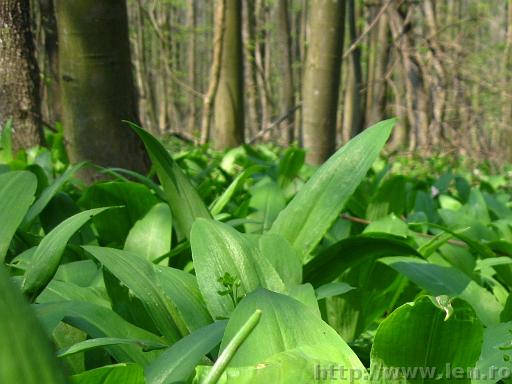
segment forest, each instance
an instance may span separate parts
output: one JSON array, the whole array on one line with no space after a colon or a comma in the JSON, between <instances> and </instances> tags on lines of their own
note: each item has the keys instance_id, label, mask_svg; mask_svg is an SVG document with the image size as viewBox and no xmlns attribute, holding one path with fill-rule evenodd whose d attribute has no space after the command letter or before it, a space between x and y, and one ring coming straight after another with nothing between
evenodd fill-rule
<instances>
[{"instance_id":1,"label":"forest","mask_svg":"<svg viewBox=\"0 0 512 384\"><path fill-rule=\"evenodd\" d=\"M412 384L421 383L512 384L512 0L0 0L0 383L13 384L238 384L301 383Z\"/></svg>"}]
</instances>

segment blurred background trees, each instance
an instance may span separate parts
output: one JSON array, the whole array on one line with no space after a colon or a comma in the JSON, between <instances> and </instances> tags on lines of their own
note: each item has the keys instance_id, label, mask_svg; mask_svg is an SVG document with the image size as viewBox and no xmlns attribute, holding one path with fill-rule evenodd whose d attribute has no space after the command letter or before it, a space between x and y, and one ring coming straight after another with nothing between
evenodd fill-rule
<instances>
[{"instance_id":1,"label":"blurred background trees","mask_svg":"<svg viewBox=\"0 0 512 384\"><path fill-rule=\"evenodd\" d=\"M14 80L5 74L13 60L6 57L9 47L0 44L0 124L13 115L16 129L35 139L34 130L19 120L20 111L6 108L9 93L21 100L26 92L31 95L32 105L41 104L42 119L38 120L35 106L33 127L44 123L52 128L58 120L64 123L69 147L78 146L85 141L107 141L112 158L132 157L141 160L135 149L119 154L127 134L118 121L125 119L137 120L153 134L178 136L190 142L212 141L217 148L264 141L287 145L295 142L306 147L310 162L321 162L336 148L366 127L386 117L397 116L400 122L393 135L391 148L396 151L417 152L427 155L457 153L500 161L510 158L512 113L512 1L448 0L219 0L208 2L178 0L116 0L116 7L126 7L126 16L98 18L96 27L86 21L104 2L97 0L82 1L88 5L71 20L62 16L72 7L64 0L31 0L31 28L35 46L25 36L16 43L22 50L24 63L36 58L40 72L38 84L26 85L20 76L16 89L8 88ZM68 42L68 28L84 28L80 44ZM28 14L28 1L6 0L3 4L14 4L12 9ZM31 68L23 78L37 71L37 65L21 64L16 68ZM72 133L80 129L85 132L83 138L74 140ZM6 21L6 5L1 5L0 20ZM26 18L20 18L16 28L26 29ZM84 115L96 121L86 128ZM96 148L84 157L90 157L104 150ZM128 25L128 42L120 33ZM98 76L104 79L94 86L91 79ZM3 27L0 33L4 42L7 31ZM94 52L100 45L106 50Z\"/></svg>"}]
</instances>

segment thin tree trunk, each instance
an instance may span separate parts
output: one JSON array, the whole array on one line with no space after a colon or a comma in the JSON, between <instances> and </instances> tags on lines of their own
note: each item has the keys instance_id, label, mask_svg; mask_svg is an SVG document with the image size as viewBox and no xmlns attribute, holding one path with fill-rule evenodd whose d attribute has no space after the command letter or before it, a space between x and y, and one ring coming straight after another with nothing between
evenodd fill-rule
<instances>
[{"instance_id":1,"label":"thin tree trunk","mask_svg":"<svg viewBox=\"0 0 512 384\"><path fill-rule=\"evenodd\" d=\"M158 134L158 129L155 114L154 103L152 102L150 85L148 83L149 76L148 69L148 65L147 44L146 24L142 16L143 10L143 0L138 0L133 6L134 24L136 25L137 31L133 45L134 62L139 104L140 118L143 126L154 134Z\"/></svg>"},{"instance_id":2,"label":"thin tree trunk","mask_svg":"<svg viewBox=\"0 0 512 384\"><path fill-rule=\"evenodd\" d=\"M290 18L289 13L288 0L279 0L277 7L277 17L279 45L278 46L279 51L278 53L280 61L280 72L282 79L280 90L280 115L289 114L282 124L284 129L281 129L281 143L288 146L294 139L294 113L289 113L295 104L295 98L293 74L292 61L292 52L290 28Z\"/></svg>"},{"instance_id":3,"label":"thin tree trunk","mask_svg":"<svg viewBox=\"0 0 512 384\"><path fill-rule=\"evenodd\" d=\"M298 17L297 23L298 29L297 34L298 35L296 52L297 60L300 64L297 70L297 74L296 78L303 80L304 78L306 55L307 46L303 43L307 41L306 40L308 25L308 0L301 0L301 11ZM303 108L299 108L296 115L297 118L295 124L299 146L304 146L304 139ZM297 90L297 103L303 101L303 87L301 83Z\"/></svg>"},{"instance_id":4,"label":"thin tree trunk","mask_svg":"<svg viewBox=\"0 0 512 384\"><path fill-rule=\"evenodd\" d=\"M417 58L413 54L414 50L413 41L410 35L411 29L410 21L408 16L402 17L395 5L391 5L388 9L392 34L400 54L402 69L406 92L405 97L408 121L411 129L410 132L409 149L416 149L420 148L426 144L426 136L428 133L427 98L424 88L424 80L420 65Z\"/></svg>"},{"instance_id":5,"label":"thin tree trunk","mask_svg":"<svg viewBox=\"0 0 512 384\"><path fill-rule=\"evenodd\" d=\"M304 145L308 151L307 157L308 162L318 164L326 160L335 150L336 124L336 114L338 101L339 85L343 39L343 27L345 7L345 1L319 0L312 0L310 9L309 42L305 67L303 97L303 123Z\"/></svg>"},{"instance_id":6,"label":"thin tree trunk","mask_svg":"<svg viewBox=\"0 0 512 384\"><path fill-rule=\"evenodd\" d=\"M247 117L246 124L250 137L254 138L257 134L260 128L259 122L260 110L258 102L257 75L257 71L255 61L255 46L256 42L255 35L256 21L255 16L254 1L243 2L243 35L244 57L244 74L245 78Z\"/></svg>"},{"instance_id":7,"label":"thin tree trunk","mask_svg":"<svg viewBox=\"0 0 512 384\"><path fill-rule=\"evenodd\" d=\"M430 142L434 147L438 147L444 135L443 127L447 96L447 92L446 75L441 58L443 50L437 39L439 35L434 3L432 0L425 0L423 3L423 9L429 33L429 37L427 41L429 45L429 55L433 70L430 70L432 93L430 98L431 102L432 114L430 121L428 132L430 137Z\"/></svg>"},{"instance_id":8,"label":"thin tree trunk","mask_svg":"<svg viewBox=\"0 0 512 384\"><path fill-rule=\"evenodd\" d=\"M243 81L242 37L241 24L241 0L226 0L226 28L223 39L221 65L219 82L215 100L215 124L214 137L213 141L216 148L221 149L238 146L244 142L244 110Z\"/></svg>"},{"instance_id":9,"label":"thin tree trunk","mask_svg":"<svg viewBox=\"0 0 512 384\"><path fill-rule=\"evenodd\" d=\"M27 148L41 144L43 140L41 125L41 117L39 87L39 71L34 53L33 38L30 28L29 7L29 0L1 0L0 5L0 127L4 125L8 119L12 119L13 133L13 147L15 151L22 148Z\"/></svg>"},{"instance_id":10,"label":"thin tree trunk","mask_svg":"<svg viewBox=\"0 0 512 384\"><path fill-rule=\"evenodd\" d=\"M126 4L124 0L113 0L106 2L98 2L94 0L57 0L55 4L59 36L59 57L61 78L62 112L68 152L72 162L88 160L103 166L123 167L144 173L148 170L149 164L147 156L140 141L135 134L122 120L138 121L136 103L132 77L128 33ZM99 176L92 170L86 170L80 176L86 181L92 181Z\"/></svg>"},{"instance_id":11,"label":"thin tree trunk","mask_svg":"<svg viewBox=\"0 0 512 384\"><path fill-rule=\"evenodd\" d=\"M210 138L211 123L213 112L213 108L219 84L221 69L222 55L224 42L226 10L226 0L218 0L215 15L215 29L213 47L213 62L211 68L210 81L207 92L204 99L204 104L202 117L200 143L205 144Z\"/></svg>"},{"instance_id":12,"label":"thin tree trunk","mask_svg":"<svg viewBox=\"0 0 512 384\"><path fill-rule=\"evenodd\" d=\"M196 62L197 49L196 48L197 42L196 33L197 13L196 9L197 5L196 1L190 1L188 5L188 13L187 17L188 21L188 33L190 34L188 50L188 81L190 86L195 90L197 89ZM192 135L195 131L196 124L197 104L196 96L189 92L188 102L189 106L188 133Z\"/></svg>"},{"instance_id":13,"label":"thin tree trunk","mask_svg":"<svg viewBox=\"0 0 512 384\"><path fill-rule=\"evenodd\" d=\"M49 114L48 118L50 122L61 121L60 87L59 82L59 73L58 50L57 41L58 43L57 26L55 16L54 4L53 0L40 0L41 17L42 21L42 27L44 31L44 46L46 55L48 62L48 67L46 75L49 81L46 91Z\"/></svg>"},{"instance_id":14,"label":"thin tree trunk","mask_svg":"<svg viewBox=\"0 0 512 384\"><path fill-rule=\"evenodd\" d=\"M265 77L265 54L267 51L266 46L267 40L266 36L268 33L266 24L267 22L267 14L265 2L264 0L255 0L255 19L259 21L258 25L261 26L256 30L255 51L255 63L257 87L260 109L260 131L263 131L268 126L270 119L269 93L267 87L267 80Z\"/></svg>"},{"instance_id":15,"label":"thin tree trunk","mask_svg":"<svg viewBox=\"0 0 512 384\"><path fill-rule=\"evenodd\" d=\"M507 25L506 42L504 56L504 65L503 65L504 81L503 88L505 93L509 92L512 88L512 0L508 0L507 5ZM512 131L512 101L508 95L502 95L502 123L505 128L508 143L507 144L508 147L512 146L512 141L511 137ZM512 153L511 148L508 153ZM512 156L508 157L512 159Z\"/></svg>"},{"instance_id":16,"label":"thin tree trunk","mask_svg":"<svg viewBox=\"0 0 512 384\"><path fill-rule=\"evenodd\" d=\"M343 100L342 133L342 138L343 142L347 142L353 135L352 127L354 119L354 109L355 111L354 103L355 99L356 99L354 95L355 91L354 70L352 65L347 65L345 72L346 77L345 82L345 89L341 90L345 92L342 94Z\"/></svg>"},{"instance_id":17,"label":"thin tree trunk","mask_svg":"<svg viewBox=\"0 0 512 384\"><path fill-rule=\"evenodd\" d=\"M370 50L368 61L368 76L366 110L365 124L369 126L374 124L379 121L383 120L385 116L386 98L387 82L385 77L389 58L389 26L387 14L383 14L380 18L376 27L371 33Z\"/></svg>"},{"instance_id":18,"label":"thin tree trunk","mask_svg":"<svg viewBox=\"0 0 512 384\"><path fill-rule=\"evenodd\" d=\"M353 49L351 54L352 74L353 76L351 86L353 88L351 91L351 96L353 99L351 103L352 112L350 115L350 119L345 126L346 129L349 129L353 137L363 130L364 121L363 108L363 77L361 59L361 48L358 46ZM356 25L357 21L357 17L355 5L355 0L348 0L348 15L349 37L352 45L358 38Z\"/></svg>"}]
</instances>

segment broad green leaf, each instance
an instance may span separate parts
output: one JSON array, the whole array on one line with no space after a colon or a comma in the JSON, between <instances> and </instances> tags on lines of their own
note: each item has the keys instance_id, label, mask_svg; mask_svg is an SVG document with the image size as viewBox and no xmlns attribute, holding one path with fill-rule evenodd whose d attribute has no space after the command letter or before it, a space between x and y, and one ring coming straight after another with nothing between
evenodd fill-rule
<instances>
[{"instance_id":1,"label":"broad green leaf","mask_svg":"<svg viewBox=\"0 0 512 384\"><path fill-rule=\"evenodd\" d=\"M81 330L62 322L60 322L53 330L51 334L51 339L58 350L66 348L78 343L85 341L87 336L86 333ZM84 353L79 353L62 357L60 359L62 365L67 368L67 374L77 374L82 372L86 369L86 365Z\"/></svg>"},{"instance_id":2,"label":"broad green leaf","mask_svg":"<svg viewBox=\"0 0 512 384\"><path fill-rule=\"evenodd\" d=\"M103 171L108 174L113 176L121 180L125 181L130 180L125 177L121 174L126 174L129 178L138 182L144 185L154 192L162 201L166 200L161 186L154 182L150 177L144 176L134 171L129 170L121 168L104 168Z\"/></svg>"},{"instance_id":3,"label":"broad green leaf","mask_svg":"<svg viewBox=\"0 0 512 384\"><path fill-rule=\"evenodd\" d=\"M130 230L135 224L139 220L144 217L147 213L158 201L152 192L144 185L132 182L102 182L93 185L86 189L78 202L81 207L85 209L89 209L108 206L116 206L120 208L103 213L94 218L93 223L97 230L99 244L104 245L122 247Z\"/></svg>"},{"instance_id":4,"label":"broad green leaf","mask_svg":"<svg viewBox=\"0 0 512 384\"><path fill-rule=\"evenodd\" d=\"M187 328L190 332L207 325L211 323L212 319L208 311L198 286L197 281L195 276L182 270L161 266L155 266L156 274L164 293L171 299Z\"/></svg>"},{"instance_id":5,"label":"broad green leaf","mask_svg":"<svg viewBox=\"0 0 512 384\"><path fill-rule=\"evenodd\" d=\"M355 289L355 288L348 284L343 282L332 282L319 287L315 290L318 301L319 300L330 297L341 295Z\"/></svg>"},{"instance_id":6,"label":"broad green leaf","mask_svg":"<svg viewBox=\"0 0 512 384\"><path fill-rule=\"evenodd\" d=\"M404 237L408 237L409 233L408 225L392 213L385 217L380 218L377 220L373 221L365 228L364 232L365 234L372 233L386 233L397 236Z\"/></svg>"},{"instance_id":7,"label":"broad green leaf","mask_svg":"<svg viewBox=\"0 0 512 384\"><path fill-rule=\"evenodd\" d=\"M304 304L310 308L320 319L322 316L320 310L316 293L312 285L308 283L303 284L299 284L288 287L286 294L292 298Z\"/></svg>"},{"instance_id":8,"label":"broad green leaf","mask_svg":"<svg viewBox=\"0 0 512 384\"><path fill-rule=\"evenodd\" d=\"M433 198L430 194L424 191L418 191L416 195L414 212L419 213L424 213L428 219L428 222L433 223L437 223L439 220L439 216L437 212L437 208L436 203Z\"/></svg>"},{"instance_id":9,"label":"broad green leaf","mask_svg":"<svg viewBox=\"0 0 512 384\"><path fill-rule=\"evenodd\" d=\"M393 176L383 182L376 192L369 204L367 210L366 218L371 221L374 221L385 217L392 213L398 216L402 215L405 211L407 207L406 206L407 201L406 196L406 183L407 179L401 175Z\"/></svg>"},{"instance_id":10,"label":"broad green leaf","mask_svg":"<svg viewBox=\"0 0 512 384\"><path fill-rule=\"evenodd\" d=\"M70 381L74 384L141 384L145 384L143 372L143 368L141 366L134 364L115 364L94 369L72 376Z\"/></svg>"},{"instance_id":11,"label":"broad green leaf","mask_svg":"<svg viewBox=\"0 0 512 384\"><path fill-rule=\"evenodd\" d=\"M161 349L166 347L166 344L161 343L147 340L129 339L118 338L108 337L98 338L85 340L66 348L62 349L58 351L58 357L61 358L89 350L103 347L107 346L125 344L132 345L136 345L144 350L148 350Z\"/></svg>"},{"instance_id":12,"label":"broad green leaf","mask_svg":"<svg viewBox=\"0 0 512 384\"><path fill-rule=\"evenodd\" d=\"M237 191L242 187L245 180L253 174L262 168L258 166L251 166L243 171L234 179L226 190L212 203L210 207L210 211L211 215L215 216L221 213L224 208L229 202Z\"/></svg>"},{"instance_id":13,"label":"broad green leaf","mask_svg":"<svg viewBox=\"0 0 512 384\"><path fill-rule=\"evenodd\" d=\"M365 370L356 355L334 330L321 320L313 311L303 304L287 296L262 289L259 289L246 297L236 308L229 320L221 345L221 351L223 351L249 317L257 310L261 310L262 315L258 324L239 348L228 365L230 367L239 367L256 365L265 362L274 355L284 352L290 352L301 348L310 347L310 358L328 361L350 368ZM303 361L295 369L309 369L313 372L314 366L304 365Z\"/></svg>"},{"instance_id":14,"label":"broad green leaf","mask_svg":"<svg viewBox=\"0 0 512 384\"><path fill-rule=\"evenodd\" d=\"M480 357L476 365L475 373L480 375L472 380L472 384L492 384L497 382L502 379L510 379L510 374L512 371L512 323L508 322L495 325L484 330L484 334Z\"/></svg>"},{"instance_id":15,"label":"broad green leaf","mask_svg":"<svg viewBox=\"0 0 512 384\"><path fill-rule=\"evenodd\" d=\"M124 247L124 249L152 261L170 252L171 247L172 229L172 218L169 206L165 203L157 203L142 219L138 220L128 234Z\"/></svg>"},{"instance_id":16,"label":"broad green leaf","mask_svg":"<svg viewBox=\"0 0 512 384\"><path fill-rule=\"evenodd\" d=\"M301 189L285 209L281 212L271 228L271 232L283 235L294 247L305 255L309 254L323 237L343 208L346 202L360 183L375 160L388 138L395 123L394 118L379 123L365 130L349 142L326 162Z\"/></svg>"},{"instance_id":17,"label":"broad green leaf","mask_svg":"<svg viewBox=\"0 0 512 384\"><path fill-rule=\"evenodd\" d=\"M249 202L249 207L253 210L246 218L257 223L256 224L248 223L245 226L246 232L251 233L264 233L268 231L277 217L280 211L286 207L286 201L283 191L276 182L268 177L266 177L250 189L251 198Z\"/></svg>"},{"instance_id":18,"label":"broad green leaf","mask_svg":"<svg viewBox=\"0 0 512 384\"><path fill-rule=\"evenodd\" d=\"M55 275L54 279L61 281L75 284L82 287L86 287L90 286L99 275L99 270L97 264L92 260L81 260L60 265Z\"/></svg>"},{"instance_id":19,"label":"broad green leaf","mask_svg":"<svg viewBox=\"0 0 512 384\"><path fill-rule=\"evenodd\" d=\"M40 293L53 277L57 270L61 260L62 255L70 238L85 224L94 216L104 211L109 208L98 208L79 213L62 222L47 235L43 239L37 248L33 257L31 265L26 271L23 281L22 288L25 294L34 299Z\"/></svg>"},{"instance_id":20,"label":"broad green leaf","mask_svg":"<svg viewBox=\"0 0 512 384\"><path fill-rule=\"evenodd\" d=\"M46 287L37 298L37 303L46 303L66 301L82 301L99 305L108 308L110 307L110 302L104 288L96 287L82 287L72 283L60 281L53 279Z\"/></svg>"},{"instance_id":21,"label":"broad green leaf","mask_svg":"<svg viewBox=\"0 0 512 384\"><path fill-rule=\"evenodd\" d=\"M13 286L4 267L0 264L0 359L1 363L0 376L0 383L16 383L31 384L50 383L54 384L67 383L55 357L52 346L41 325L37 320L35 315L17 288Z\"/></svg>"},{"instance_id":22,"label":"broad green leaf","mask_svg":"<svg viewBox=\"0 0 512 384\"><path fill-rule=\"evenodd\" d=\"M177 164L158 140L146 131L134 124L130 123L130 127L136 132L143 142L148 152L164 190L165 195L175 219L177 228L181 235L189 238L192 225L196 218L209 218L210 214L194 188Z\"/></svg>"},{"instance_id":23,"label":"broad green leaf","mask_svg":"<svg viewBox=\"0 0 512 384\"><path fill-rule=\"evenodd\" d=\"M256 326L240 346L220 378L218 383L259 383L324 383L329 376L322 378L322 369L327 370L333 366L342 366L366 375L366 370L357 357L339 336L313 312L304 305L289 297L260 289L244 299L236 309L228 323L221 350L229 343L256 310L261 309L261 318ZM201 383L210 373L211 367L199 366L195 382ZM363 377L354 378L353 383L367 383ZM328 382L340 382L337 377ZM263 339L269 342L262 343Z\"/></svg>"},{"instance_id":24,"label":"broad green leaf","mask_svg":"<svg viewBox=\"0 0 512 384\"><path fill-rule=\"evenodd\" d=\"M306 383L310 384L343 383L368 383L365 379L368 375L365 367L342 371L343 367L334 362L314 358L316 347L306 346L271 356L262 363L250 366L234 367L228 367L217 382L219 384L263 384L274 383L291 384ZM193 382L202 384L211 371L211 366L198 366L196 370L197 374ZM334 355L337 351L330 346L323 346L324 351L331 349Z\"/></svg>"},{"instance_id":25,"label":"broad green leaf","mask_svg":"<svg viewBox=\"0 0 512 384\"><path fill-rule=\"evenodd\" d=\"M304 149L291 147L287 149L279 163L278 170L278 181L280 186L285 186L293 180L298 174L304 164L305 157L305 153Z\"/></svg>"},{"instance_id":26,"label":"broad green leaf","mask_svg":"<svg viewBox=\"0 0 512 384\"><path fill-rule=\"evenodd\" d=\"M430 256L435 252L443 245L451 239L454 238L452 234L445 232L441 232L419 248L418 251L424 258L428 258Z\"/></svg>"},{"instance_id":27,"label":"broad green leaf","mask_svg":"<svg viewBox=\"0 0 512 384\"><path fill-rule=\"evenodd\" d=\"M34 198L34 194L36 190L36 177L31 173L24 171L17 171L0 174L0 262L4 261L7 252L12 238L16 231Z\"/></svg>"},{"instance_id":28,"label":"broad green leaf","mask_svg":"<svg viewBox=\"0 0 512 384\"><path fill-rule=\"evenodd\" d=\"M26 227L31 224L34 219L40 214L50 201L70 178L74 176L76 172L80 170L86 163L79 163L69 168L51 184L51 185L44 189L40 196L30 208L23 220L22 226Z\"/></svg>"},{"instance_id":29,"label":"broad green leaf","mask_svg":"<svg viewBox=\"0 0 512 384\"><path fill-rule=\"evenodd\" d=\"M141 328L143 328L155 334L161 334L158 328L155 324L141 300L122 282L107 268L102 267L102 273L103 281L106 291L111 303L112 310L129 322Z\"/></svg>"},{"instance_id":30,"label":"broad green leaf","mask_svg":"<svg viewBox=\"0 0 512 384\"><path fill-rule=\"evenodd\" d=\"M302 283L302 269L301 255L296 249L292 247L288 241L281 236L272 234L264 234L259 237L258 245L261 252L270 262L278 273L284 283L288 287L293 285Z\"/></svg>"},{"instance_id":31,"label":"broad green leaf","mask_svg":"<svg viewBox=\"0 0 512 384\"><path fill-rule=\"evenodd\" d=\"M85 332L92 338L115 337L113 338L148 340L157 343L164 342L161 338L152 333L133 325L108 308L82 301L66 301L57 303L41 304L34 305L38 318L50 328L55 319L63 319L63 321ZM120 362L134 362L144 366L154 359L158 355L158 351L150 352L143 352L140 347L132 345L113 345L106 348L115 359Z\"/></svg>"},{"instance_id":32,"label":"broad green leaf","mask_svg":"<svg viewBox=\"0 0 512 384\"><path fill-rule=\"evenodd\" d=\"M389 256L398 256L419 255L415 249L401 238L387 234L370 233L347 238L336 243L322 251L304 267L304 281L310 282L315 286L319 286L330 282L336 279L344 271L353 266L373 260L380 257Z\"/></svg>"},{"instance_id":33,"label":"broad green leaf","mask_svg":"<svg viewBox=\"0 0 512 384\"><path fill-rule=\"evenodd\" d=\"M129 252L112 248L93 246L82 247L99 261L117 278L133 292L133 294L141 300L155 324L170 343L175 342L188 333L178 312L175 306L165 294L160 284L152 263L145 259Z\"/></svg>"},{"instance_id":34,"label":"broad green leaf","mask_svg":"<svg viewBox=\"0 0 512 384\"><path fill-rule=\"evenodd\" d=\"M512 263L512 258L504 256L499 257L491 258L481 260L477 260L477 263L475 269L477 271L492 267L507 265Z\"/></svg>"},{"instance_id":35,"label":"broad green leaf","mask_svg":"<svg viewBox=\"0 0 512 384\"><path fill-rule=\"evenodd\" d=\"M63 221L76 214L82 212L78 205L71 196L63 192L59 192L54 196L39 215L38 218L44 233L47 234ZM86 226L75 236L78 243L91 241L97 238L96 237L92 229L90 224Z\"/></svg>"},{"instance_id":36,"label":"broad green leaf","mask_svg":"<svg viewBox=\"0 0 512 384\"><path fill-rule=\"evenodd\" d=\"M220 292L226 289L219 280L228 274L235 279L240 279L240 297L260 287L282 292L285 290L285 285L270 261L261 253L258 247L257 237L240 233L228 225L212 220L198 219L192 228L191 237L191 244L193 261L199 287L205 299L208 309L214 318L225 318L229 316L234 306L233 299L228 293L221 296Z\"/></svg>"},{"instance_id":37,"label":"broad green leaf","mask_svg":"<svg viewBox=\"0 0 512 384\"><path fill-rule=\"evenodd\" d=\"M259 322L261 318L261 309L256 309L252 315L246 320L225 346L215 362L206 378L204 379L203 384L216 384L238 350L252 332Z\"/></svg>"},{"instance_id":38,"label":"broad green leaf","mask_svg":"<svg viewBox=\"0 0 512 384\"><path fill-rule=\"evenodd\" d=\"M448 195L440 195L439 198L439 204L442 209L452 210L456 211L462 208L463 205L456 199Z\"/></svg>"},{"instance_id":39,"label":"broad green leaf","mask_svg":"<svg viewBox=\"0 0 512 384\"><path fill-rule=\"evenodd\" d=\"M476 265L477 258L471 253L469 248L462 247L458 245L450 244L445 244L438 249L438 254L442 256L441 260L438 259L435 253L429 256L430 261L436 262L436 259L439 260L439 264L443 266L442 261L445 260L452 266L467 274L472 279L478 280L478 276L474 272Z\"/></svg>"},{"instance_id":40,"label":"broad green leaf","mask_svg":"<svg viewBox=\"0 0 512 384\"><path fill-rule=\"evenodd\" d=\"M512 210L507 205L507 204L500 200L496 197L488 193L483 192L483 196L487 205L488 209L496 215L500 219L512 219Z\"/></svg>"},{"instance_id":41,"label":"broad green leaf","mask_svg":"<svg viewBox=\"0 0 512 384\"><path fill-rule=\"evenodd\" d=\"M382 322L377 330L371 353L371 369L372 383L381 383L385 384L396 383L470 383L467 369L474 367L479 356L483 337L483 327L470 306L461 300L457 300L452 303L454 314L445 321L446 312L434 305L429 297L422 297L413 303L405 304L396 310ZM396 373L397 377L389 376ZM462 373L454 370L462 370Z\"/></svg>"},{"instance_id":42,"label":"broad green leaf","mask_svg":"<svg viewBox=\"0 0 512 384\"><path fill-rule=\"evenodd\" d=\"M491 249L496 252L507 256L512 257L512 243L505 241L497 241L487 244ZM506 265L501 265L494 268L507 285L512 286L512 266Z\"/></svg>"},{"instance_id":43,"label":"broad green leaf","mask_svg":"<svg viewBox=\"0 0 512 384\"><path fill-rule=\"evenodd\" d=\"M187 382L193 374L196 366L206 354L208 354L214 347L220 343L226 326L226 321L219 321L196 330L194 332L180 340L166 350L144 370L147 384L161 384Z\"/></svg>"},{"instance_id":44,"label":"broad green leaf","mask_svg":"<svg viewBox=\"0 0 512 384\"><path fill-rule=\"evenodd\" d=\"M494 296L488 291L469 278L466 274L455 268L437 265L421 259L410 257L384 257L380 261L406 276L420 287L435 296L443 295L447 295L451 297L459 297L467 301L474 309L478 317L487 327L498 323L500 314L503 309Z\"/></svg>"},{"instance_id":45,"label":"broad green leaf","mask_svg":"<svg viewBox=\"0 0 512 384\"><path fill-rule=\"evenodd\" d=\"M393 310L405 286L408 282L406 278L400 275L392 269L370 258L363 262L353 266L342 274L337 281L343 282L357 288L347 292L340 296L325 298L325 319L342 337L346 342L352 342L388 312Z\"/></svg>"}]
</instances>

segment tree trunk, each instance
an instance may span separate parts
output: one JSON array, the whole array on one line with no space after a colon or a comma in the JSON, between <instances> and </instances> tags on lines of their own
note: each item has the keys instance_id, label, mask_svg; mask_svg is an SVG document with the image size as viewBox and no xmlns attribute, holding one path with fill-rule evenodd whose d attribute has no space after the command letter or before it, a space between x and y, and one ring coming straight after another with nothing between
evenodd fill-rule
<instances>
[{"instance_id":1,"label":"tree trunk","mask_svg":"<svg viewBox=\"0 0 512 384\"><path fill-rule=\"evenodd\" d=\"M268 40L267 37L268 32L267 19L267 7L264 0L256 0L254 3L255 11L255 18L258 22L258 28L256 28L255 51L255 58L256 78L260 110L260 131L264 131L270 122L271 109L270 104L270 97L268 87L268 80L265 76L265 64L266 60L265 55L268 51L266 45Z\"/></svg>"},{"instance_id":2,"label":"tree trunk","mask_svg":"<svg viewBox=\"0 0 512 384\"><path fill-rule=\"evenodd\" d=\"M503 88L504 90L502 98L502 123L505 130L505 135L508 147L512 146L511 132L512 134L512 101L506 93L512 89L512 0L508 0L507 5L507 28L503 67L504 75L504 81ZM512 159L512 150L509 148L509 159Z\"/></svg>"},{"instance_id":3,"label":"tree trunk","mask_svg":"<svg viewBox=\"0 0 512 384\"><path fill-rule=\"evenodd\" d=\"M197 20L196 11L197 3L194 1L190 1L188 8L188 13L187 17L188 21L188 31L190 35L188 50L188 81L190 86L195 90L197 90L196 62L196 47L197 43L196 34L196 26ZM191 93L188 96L189 107L188 130L187 134L193 134L196 130L197 100L197 96Z\"/></svg>"},{"instance_id":4,"label":"tree trunk","mask_svg":"<svg viewBox=\"0 0 512 384\"><path fill-rule=\"evenodd\" d=\"M63 121L68 152L72 162L89 160L102 166L122 167L144 173L148 170L148 160L142 145L134 133L122 120L138 121L130 58L126 5L124 0L97 1L93 0L57 0L55 5L59 35L59 54ZM99 176L93 171L88 169L80 175L86 181L92 181Z\"/></svg>"},{"instance_id":5,"label":"tree trunk","mask_svg":"<svg viewBox=\"0 0 512 384\"><path fill-rule=\"evenodd\" d=\"M42 21L42 27L44 31L44 47L48 63L48 68L45 75L49 81L49 84L46 88L46 93L48 108L48 118L50 123L54 123L56 121L61 121L61 110L60 97L59 74L58 49L57 43L58 39L57 32L57 27L55 18L54 1L52 0L40 0L41 17Z\"/></svg>"},{"instance_id":6,"label":"tree trunk","mask_svg":"<svg viewBox=\"0 0 512 384\"><path fill-rule=\"evenodd\" d=\"M260 111L258 95L257 78L257 71L255 59L255 47L256 41L255 30L256 26L255 11L255 4L251 1L243 3L243 29L244 63L244 69L246 96L246 108L247 112L246 127L251 138L255 137L260 129L259 119L260 115Z\"/></svg>"},{"instance_id":7,"label":"tree trunk","mask_svg":"<svg viewBox=\"0 0 512 384\"><path fill-rule=\"evenodd\" d=\"M364 121L363 108L363 77L361 59L361 50L359 45L352 50L351 59L353 79L351 85L352 89L350 94L353 99L351 103L352 112L351 115L351 119L347 121L348 125L345 125L345 129L350 129L351 135L355 136L363 130ZM348 14L349 36L351 44L355 43L358 37L357 32L357 17L355 4L355 0L348 0Z\"/></svg>"},{"instance_id":8,"label":"tree trunk","mask_svg":"<svg viewBox=\"0 0 512 384\"><path fill-rule=\"evenodd\" d=\"M444 56L443 48L438 41L439 35L439 31L435 6L433 0L425 0L423 3L423 10L425 17L425 23L428 28L428 37L427 41L429 48L429 62L433 68L428 71L430 78L431 93L430 102L432 111L428 131L430 138L430 144L434 147L438 147L441 140L444 136L443 123L444 125L448 83L446 81L446 72L441 58Z\"/></svg>"},{"instance_id":9,"label":"tree trunk","mask_svg":"<svg viewBox=\"0 0 512 384\"><path fill-rule=\"evenodd\" d=\"M204 99L204 103L200 134L200 143L204 144L209 140L210 136L211 119L213 112L213 108L217 93L220 79L221 67L224 41L226 10L226 0L218 0L215 13L215 29L213 41L213 58L208 89Z\"/></svg>"},{"instance_id":10,"label":"tree trunk","mask_svg":"<svg viewBox=\"0 0 512 384\"><path fill-rule=\"evenodd\" d=\"M403 16L394 4L388 8L388 15L390 19L390 27L398 49L400 54L402 69L401 73L403 77L406 91L405 96L406 107L410 130L409 149L418 149L423 147L426 143L426 136L428 132L427 96L425 93L422 69L418 59L414 54L415 50L412 34L412 23L407 15ZM410 8L407 12L411 12Z\"/></svg>"},{"instance_id":11,"label":"tree trunk","mask_svg":"<svg viewBox=\"0 0 512 384\"><path fill-rule=\"evenodd\" d=\"M279 0L277 7L277 15L279 50L278 54L280 63L280 71L282 78L280 89L280 115L289 114L282 124L281 135L281 143L288 146L294 139L294 113L290 113L294 106L295 102L292 60L292 52L290 28L290 22L288 0Z\"/></svg>"},{"instance_id":12,"label":"tree trunk","mask_svg":"<svg viewBox=\"0 0 512 384\"><path fill-rule=\"evenodd\" d=\"M13 147L15 151L22 148L27 148L41 144L43 140L41 125L41 119L39 85L39 73L34 51L32 34L30 29L29 0L1 0L0 5L0 127L5 124L7 120L12 119L13 133Z\"/></svg>"},{"instance_id":13,"label":"tree trunk","mask_svg":"<svg viewBox=\"0 0 512 384\"><path fill-rule=\"evenodd\" d=\"M371 31L370 50L368 58L368 77L366 105L366 114L365 123L368 127L384 119L385 115L386 98L387 82L385 78L386 74L389 56L389 27L387 15L383 14L380 18L374 30ZM377 11L382 4L378 4L380 5L373 11ZM376 12L373 13L375 18Z\"/></svg>"},{"instance_id":14,"label":"tree trunk","mask_svg":"<svg viewBox=\"0 0 512 384\"><path fill-rule=\"evenodd\" d=\"M303 95L303 123L304 145L308 151L307 158L309 163L319 164L326 160L335 150L336 122L336 114L338 99L342 49L345 1L337 0L312 0L310 9L309 42L305 67Z\"/></svg>"},{"instance_id":15,"label":"tree trunk","mask_svg":"<svg viewBox=\"0 0 512 384\"><path fill-rule=\"evenodd\" d=\"M214 144L217 149L223 149L237 146L243 143L244 139L244 110L243 81L242 48L241 19L241 0L226 0L225 31L223 38L222 54L219 83L215 101L215 119Z\"/></svg>"}]
</instances>

